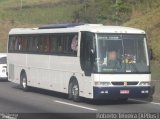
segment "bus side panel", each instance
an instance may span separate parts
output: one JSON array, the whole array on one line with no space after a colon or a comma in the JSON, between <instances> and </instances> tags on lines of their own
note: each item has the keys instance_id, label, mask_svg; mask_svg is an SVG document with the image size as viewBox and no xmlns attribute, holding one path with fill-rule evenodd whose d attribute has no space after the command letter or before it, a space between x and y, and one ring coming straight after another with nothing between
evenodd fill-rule
<instances>
[{"instance_id":1,"label":"bus side panel","mask_svg":"<svg viewBox=\"0 0 160 119\"><path fill-rule=\"evenodd\" d=\"M70 78L75 75L75 72L80 72L79 68L77 67L77 63L76 63L78 58L77 57L61 56L50 56L50 69L51 69L53 73L50 74L52 74L51 77L53 81L54 79L54 84L53 88L55 91L59 91L64 93L68 93L68 87Z\"/></svg>"},{"instance_id":2,"label":"bus side panel","mask_svg":"<svg viewBox=\"0 0 160 119\"><path fill-rule=\"evenodd\" d=\"M60 86L55 89L55 88L52 89L56 90L60 91L60 90L64 93L68 93L68 89L69 83L71 77L75 77L77 80L79 84L80 92L80 96L88 98L93 98L93 93L92 78L90 77L86 77L81 69L80 64L79 57L72 57L56 56L51 56L50 62L51 70L55 70L55 72L50 74L56 74L53 76L55 83L56 81L55 85ZM59 85L58 83L59 81Z\"/></svg>"},{"instance_id":3,"label":"bus side panel","mask_svg":"<svg viewBox=\"0 0 160 119\"><path fill-rule=\"evenodd\" d=\"M79 57L58 56L46 55L25 54L17 54L13 53L15 54L9 54L8 56L8 60L9 70L8 68L9 74L9 80L16 83L20 84L20 74L23 68L26 73L28 86L51 90L59 92L68 93L68 89L70 78L74 75L78 81L80 90L80 96L88 98L93 98L93 90L92 79L90 76L88 77L85 76L83 71L82 71L80 66Z\"/></svg>"},{"instance_id":4,"label":"bus side panel","mask_svg":"<svg viewBox=\"0 0 160 119\"><path fill-rule=\"evenodd\" d=\"M29 77L30 87L31 86L46 89L55 91L59 92L68 93L68 86L69 78L71 77L72 73L65 68L67 63L64 59L64 57L61 57L58 56L59 57L55 58L57 56L42 55L29 55L28 58ZM63 61L60 61L61 58L63 59Z\"/></svg>"},{"instance_id":5,"label":"bus side panel","mask_svg":"<svg viewBox=\"0 0 160 119\"><path fill-rule=\"evenodd\" d=\"M28 77L28 84L31 86L41 88L47 87L47 86L46 82L47 83L49 79L48 75L49 77L49 56L47 55L42 55L28 54L27 60L29 72Z\"/></svg>"},{"instance_id":6,"label":"bus side panel","mask_svg":"<svg viewBox=\"0 0 160 119\"><path fill-rule=\"evenodd\" d=\"M20 74L22 70L22 69L26 69L27 65L26 61L27 55L25 54L8 53L8 57L7 55L8 60L7 65L8 63L8 80L14 82L14 83L18 83L19 85L20 81Z\"/></svg>"},{"instance_id":7,"label":"bus side panel","mask_svg":"<svg viewBox=\"0 0 160 119\"><path fill-rule=\"evenodd\" d=\"M93 99L93 83L92 76L85 76L85 74L83 73L79 74L76 74L76 76L79 82L80 95L81 97L85 97L88 98Z\"/></svg>"}]
</instances>

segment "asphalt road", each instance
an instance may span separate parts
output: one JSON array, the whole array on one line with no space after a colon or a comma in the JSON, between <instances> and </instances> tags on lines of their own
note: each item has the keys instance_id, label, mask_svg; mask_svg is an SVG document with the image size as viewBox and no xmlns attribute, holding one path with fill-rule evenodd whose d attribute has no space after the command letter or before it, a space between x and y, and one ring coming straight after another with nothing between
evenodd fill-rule
<instances>
[{"instance_id":1,"label":"asphalt road","mask_svg":"<svg viewBox=\"0 0 160 119\"><path fill-rule=\"evenodd\" d=\"M95 102L90 100L82 99L82 101L77 103L70 100L68 100L66 95L57 93L50 91L40 89L32 88L30 91L26 92L22 91L18 85L11 82L0 81L0 113L7 113L5 112L14 113L64 113L118 113L128 113L133 112L131 113L148 112L160 113L160 104L151 102L145 102L137 100L130 99L126 102L109 101L105 101Z\"/></svg>"}]
</instances>

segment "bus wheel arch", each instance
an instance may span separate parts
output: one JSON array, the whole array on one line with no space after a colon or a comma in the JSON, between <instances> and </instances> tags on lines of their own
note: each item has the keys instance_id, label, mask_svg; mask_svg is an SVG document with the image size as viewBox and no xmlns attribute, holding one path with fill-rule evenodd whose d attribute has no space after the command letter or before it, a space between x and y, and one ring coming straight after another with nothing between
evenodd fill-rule
<instances>
[{"instance_id":1,"label":"bus wheel arch","mask_svg":"<svg viewBox=\"0 0 160 119\"><path fill-rule=\"evenodd\" d=\"M26 73L24 69L22 69L20 75L20 85L23 90L26 91L28 90L27 81L27 77Z\"/></svg>"},{"instance_id":2,"label":"bus wheel arch","mask_svg":"<svg viewBox=\"0 0 160 119\"><path fill-rule=\"evenodd\" d=\"M80 93L79 88L79 84L77 78L74 76L73 75L70 79L68 87L68 98L73 100L74 101L79 102L80 100L79 91Z\"/></svg>"}]
</instances>

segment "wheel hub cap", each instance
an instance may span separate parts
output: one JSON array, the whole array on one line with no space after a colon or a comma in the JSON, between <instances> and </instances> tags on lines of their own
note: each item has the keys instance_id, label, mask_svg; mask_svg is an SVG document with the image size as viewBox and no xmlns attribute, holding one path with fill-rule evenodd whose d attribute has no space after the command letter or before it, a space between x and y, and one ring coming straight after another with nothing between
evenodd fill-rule
<instances>
[{"instance_id":1,"label":"wheel hub cap","mask_svg":"<svg viewBox=\"0 0 160 119\"><path fill-rule=\"evenodd\" d=\"M27 85L26 80L24 77L23 80L22 84L25 89Z\"/></svg>"},{"instance_id":2,"label":"wheel hub cap","mask_svg":"<svg viewBox=\"0 0 160 119\"><path fill-rule=\"evenodd\" d=\"M75 95L73 96L78 95L78 86L76 85L74 85L72 89L72 94Z\"/></svg>"}]
</instances>

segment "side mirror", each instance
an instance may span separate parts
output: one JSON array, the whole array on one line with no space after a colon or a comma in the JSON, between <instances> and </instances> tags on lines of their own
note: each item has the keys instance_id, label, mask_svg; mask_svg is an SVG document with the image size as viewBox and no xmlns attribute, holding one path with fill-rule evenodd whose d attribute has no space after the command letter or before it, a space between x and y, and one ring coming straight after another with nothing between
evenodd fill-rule
<instances>
[{"instance_id":1,"label":"side mirror","mask_svg":"<svg viewBox=\"0 0 160 119\"><path fill-rule=\"evenodd\" d=\"M149 49L149 56L150 60L153 60L153 50L151 49Z\"/></svg>"}]
</instances>

